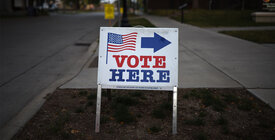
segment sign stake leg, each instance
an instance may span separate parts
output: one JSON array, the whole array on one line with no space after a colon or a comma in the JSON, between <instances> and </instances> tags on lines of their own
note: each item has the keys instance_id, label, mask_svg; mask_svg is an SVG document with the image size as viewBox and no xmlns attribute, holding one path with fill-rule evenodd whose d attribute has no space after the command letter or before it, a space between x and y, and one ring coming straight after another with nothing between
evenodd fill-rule
<instances>
[{"instance_id":1,"label":"sign stake leg","mask_svg":"<svg viewBox=\"0 0 275 140\"><path fill-rule=\"evenodd\" d=\"M96 112L96 117L95 128L95 132L98 133L100 132L100 116L101 102L101 85L98 85L97 92L97 97Z\"/></svg>"},{"instance_id":2,"label":"sign stake leg","mask_svg":"<svg viewBox=\"0 0 275 140\"><path fill-rule=\"evenodd\" d=\"M172 133L173 135L177 134L177 87L174 87L173 90L173 116L172 129Z\"/></svg>"}]
</instances>

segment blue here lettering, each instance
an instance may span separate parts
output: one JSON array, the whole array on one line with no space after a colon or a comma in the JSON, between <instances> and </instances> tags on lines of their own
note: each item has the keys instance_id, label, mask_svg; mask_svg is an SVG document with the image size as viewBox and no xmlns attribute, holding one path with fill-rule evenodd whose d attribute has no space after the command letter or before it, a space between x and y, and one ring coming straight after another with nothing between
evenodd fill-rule
<instances>
[{"instance_id":1,"label":"blue here lettering","mask_svg":"<svg viewBox=\"0 0 275 140\"><path fill-rule=\"evenodd\" d=\"M110 81L120 81L122 82L126 80L124 79L123 78L123 72L125 72L125 70L123 69L117 69L119 70L115 69L110 69L110 70L112 73L112 78L108 80ZM118 79L116 80L116 77L118 77ZM118 70L118 74L117 72Z\"/></svg>"}]
</instances>

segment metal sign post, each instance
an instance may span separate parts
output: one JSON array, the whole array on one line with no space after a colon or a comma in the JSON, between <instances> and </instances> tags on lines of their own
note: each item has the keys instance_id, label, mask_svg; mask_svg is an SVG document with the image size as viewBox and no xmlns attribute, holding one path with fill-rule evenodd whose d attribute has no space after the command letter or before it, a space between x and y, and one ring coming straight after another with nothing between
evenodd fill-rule
<instances>
[{"instance_id":1,"label":"metal sign post","mask_svg":"<svg viewBox=\"0 0 275 140\"><path fill-rule=\"evenodd\" d=\"M173 135L177 134L177 87L174 87L173 92L173 114L172 129L172 133Z\"/></svg>"},{"instance_id":2,"label":"metal sign post","mask_svg":"<svg viewBox=\"0 0 275 140\"><path fill-rule=\"evenodd\" d=\"M120 22L121 18L120 5L120 0L117 0L117 7L118 11L117 9L118 15L118 27L122 26L121 25L121 20Z\"/></svg>"},{"instance_id":3,"label":"metal sign post","mask_svg":"<svg viewBox=\"0 0 275 140\"><path fill-rule=\"evenodd\" d=\"M181 10L181 23L184 23L184 8L188 6L188 4L186 3L180 6L179 5L179 9Z\"/></svg>"},{"instance_id":4,"label":"metal sign post","mask_svg":"<svg viewBox=\"0 0 275 140\"><path fill-rule=\"evenodd\" d=\"M98 85L97 93L97 97L96 112L96 119L95 128L95 132L98 133L100 132L100 119L101 105L101 88L102 90L101 85Z\"/></svg>"},{"instance_id":5,"label":"metal sign post","mask_svg":"<svg viewBox=\"0 0 275 140\"><path fill-rule=\"evenodd\" d=\"M177 87L174 87L173 90L173 111L172 118L173 116L172 125L172 133L173 135L177 134ZM100 120L101 104L101 85L98 85L97 97L96 114L95 132L98 133L100 132Z\"/></svg>"}]
</instances>

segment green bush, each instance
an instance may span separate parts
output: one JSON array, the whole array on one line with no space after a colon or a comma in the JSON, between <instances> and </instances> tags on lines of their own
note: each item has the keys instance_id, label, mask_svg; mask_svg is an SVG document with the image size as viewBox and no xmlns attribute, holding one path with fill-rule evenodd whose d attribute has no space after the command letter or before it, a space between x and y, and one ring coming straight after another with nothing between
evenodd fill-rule
<instances>
[{"instance_id":1,"label":"green bush","mask_svg":"<svg viewBox=\"0 0 275 140\"><path fill-rule=\"evenodd\" d=\"M131 96L123 95L125 96L119 96L115 98L115 103L123 104L129 106L131 106L139 104L139 101L137 99L133 98L129 97Z\"/></svg>"},{"instance_id":2,"label":"green bush","mask_svg":"<svg viewBox=\"0 0 275 140\"><path fill-rule=\"evenodd\" d=\"M214 110L220 112L224 111L224 109L226 106L220 99L214 96L209 92L205 92L204 94L203 92L202 99L202 103L206 106L212 106Z\"/></svg>"},{"instance_id":3,"label":"green bush","mask_svg":"<svg viewBox=\"0 0 275 140\"><path fill-rule=\"evenodd\" d=\"M153 117L160 119L162 119L166 118L166 114L165 111L159 108L155 108L157 109L154 109L152 113Z\"/></svg>"},{"instance_id":4,"label":"green bush","mask_svg":"<svg viewBox=\"0 0 275 140\"><path fill-rule=\"evenodd\" d=\"M63 132L64 130L64 125L69 121L70 115L68 112L61 112L63 113L59 113L57 117L53 122L49 123L49 127L48 130L55 135L57 135Z\"/></svg>"},{"instance_id":5,"label":"green bush","mask_svg":"<svg viewBox=\"0 0 275 140\"><path fill-rule=\"evenodd\" d=\"M149 131L152 133L157 133L161 131L161 128L157 126L153 126L149 128Z\"/></svg>"},{"instance_id":6,"label":"green bush","mask_svg":"<svg viewBox=\"0 0 275 140\"><path fill-rule=\"evenodd\" d=\"M199 140L207 140L208 138L207 139L207 134L205 132L201 131L197 132L194 136L194 139Z\"/></svg>"},{"instance_id":7,"label":"green bush","mask_svg":"<svg viewBox=\"0 0 275 140\"><path fill-rule=\"evenodd\" d=\"M184 123L188 125L202 126L205 125L205 122L202 118L198 117L193 119L188 119L184 120Z\"/></svg>"},{"instance_id":8,"label":"green bush","mask_svg":"<svg viewBox=\"0 0 275 140\"><path fill-rule=\"evenodd\" d=\"M131 123L135 121L135 117L131 114L130 113L128 107L122 104L117 104L115 111L115 112L114 116L117 122L122 123L120 122L127 123Z\"/></svg>"},{"instance_id":9,"label":"green bush","mask_svg":"<svg viewBox=\"0 0 275 140\"><path fill-rule=\"evenodd\" d=\"M228 103L233 103L231 102L235 103L238 103L239 100L238 97L235 96L231 94L227 94L223 95L224 97L224 99L223 100Z\"/></svg>"},{"instance_id":10,"label":"green bush","mask_svg":"<svg viewBox=\"0 0 275 140\"><path fill-rule=\"evenodd\" d=\"M84 111L83 107L78 107L77 109L76 107L75 113L83 113Z\"/></svg>"},{"instance_id":11,"label":"green bush","mask_svg":"<svg viewBox=\"0 0 275 140\"><path fill-rule=\"evenodd\" d=\"M252 41L258 43L275 43L275 31L273 30L262 30L258 31L252 30L254 31L224 31L220 32L231 36L232 36L247 40Z\"/></svg>"},{"instance_id":12,"label":"green bush","mask_svg":"<svg viewBox=\"0 0 275 140\"><path fill-rule=\"evenodd\" d=\"M80 91L79 94L79 96L85 96L89 93L86 91Z\"/></svg>"},{"instance_id":13,"label":"green bush","mask_svg":"<svg viewBox=\"0 0 275 140\"><path fill-rule=\"evenodd\" d=\"M238 109L245 111L249 111L253 109L254 107L252 101L248 100L250 99L243 98L245 99L241 99L238 105Z\"/></svg>"},{"instance_id":14,"label":"green bush","mask_svg":"<svg viewBox=\"0 0 275 140\"><path fill-rule=\"evenodd\" d=\"M163 103L159 105L155 108L153 109L152 116L159 119L163 119L167 117L172 111L172 103L170 102L163 102Z\"/></svg>"},{"instance_id":15,"label":"green bush","mask_svg":"<svg viewBox=\"0 0 275 140\"><path fill-rule=\"evenodd\" d=\"M97 94L92 94L92 93L88 96L87 97L88 100L93 100L97 98Z\"/></svg>"},{"instance_id":16,"label":"green bush","mask_svg":"<svg viewBox=\"0 0 275 140\"><path fill-rule=\"evenodd\" d=\"M247 10L212 10L196 9L192 9L190 10L185 10L184 13L184 23L191 24L196 26L205 27L224 27L229 26L227 27L252 26L274 26L275 24L273 23L257 23L252 20L251 13L255 11ZM161 16L168 16L180 22L181 20L181 15L180 10L174 9L156 9L158 10L153 10L148 13L151 14Z\"/></svg>"},{"instance_id":17,"label":"green bush","mask_svg":"<svg viewBox=\"0 0 275 140\"><path fill-rule=\"evenodd\" d=\"M221 117L217 120L217 124L222 125L228 125L228 122L223 116L219 116Z\"/></svg>"}]
</instances>

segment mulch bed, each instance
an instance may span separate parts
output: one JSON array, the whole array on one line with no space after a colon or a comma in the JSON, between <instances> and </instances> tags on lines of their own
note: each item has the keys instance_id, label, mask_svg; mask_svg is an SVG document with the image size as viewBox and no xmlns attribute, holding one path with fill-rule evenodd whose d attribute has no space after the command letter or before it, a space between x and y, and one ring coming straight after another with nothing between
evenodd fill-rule
<instances>
[{"instance_id":1,"label":"mulch bed","mask_svg":"<svg viewBox=\"0 0 275 140\"><path fill-rule=\"evenodd\" d=\"M14 139L73 139L89 140L98 139L108 140L111 139L149 139L147 140L155 139L159 140L166 139L214 139L218 140L223 139L259 139L270 140L275 139L275 111L265 104L253 96L246 89L179 89L178 94L178 133L174 137L172 134L172 93L161 91L142 91L120 90L112 90L110 96L104 89L102 94L101 119L101 132L96 135L95 130L96 94L96 89L78 90L58 90L46 97L47 101L37 113L13 138Z\"/></svg>"}]
</instances>

